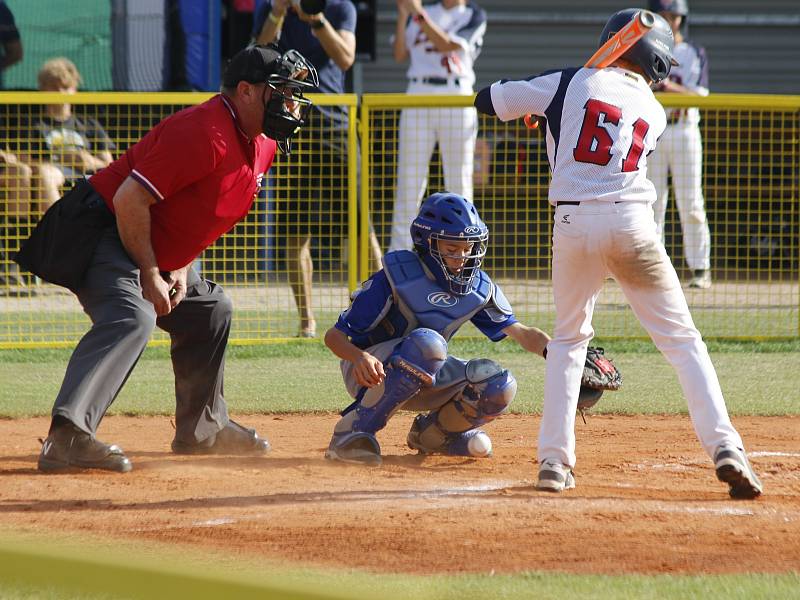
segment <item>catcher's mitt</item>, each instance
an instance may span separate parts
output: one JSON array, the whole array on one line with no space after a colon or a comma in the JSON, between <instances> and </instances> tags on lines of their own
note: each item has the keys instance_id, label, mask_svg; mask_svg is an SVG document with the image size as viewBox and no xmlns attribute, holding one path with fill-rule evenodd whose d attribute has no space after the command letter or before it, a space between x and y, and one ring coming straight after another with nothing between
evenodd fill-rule
<instances>
[{"instance_id":1,"label":"catcher's mitt","mask_svg":"<svg viewBox=\"0 0 800 600\"><path fill-rule=\"evenodd\" d=\"M604 349L600 347L589 347L587 351L586 362L584 366L578 403L578 409L583 417L585 411L593 407L599 400L604 390L618 390L622 384L622 376L611 360L605 357Z\"/></svg>"}]
</instances>

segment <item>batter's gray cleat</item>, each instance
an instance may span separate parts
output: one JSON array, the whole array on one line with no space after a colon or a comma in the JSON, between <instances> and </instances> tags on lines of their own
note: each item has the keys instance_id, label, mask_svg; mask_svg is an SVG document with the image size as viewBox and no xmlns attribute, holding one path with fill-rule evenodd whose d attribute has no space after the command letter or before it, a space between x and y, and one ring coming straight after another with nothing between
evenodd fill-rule
<instances>
[{"instance_id":1,"label":"batter's gray cleat","mask_svg":"<svg viewBox=\"0 0 800 600\"><path fill-rule=\"evenodd\" d=\"M342 434L334 434L328 448L325 453L325 458L329 460L369 466L380 466L382 462L380 446L374 435L366 432L349 432Z\"/></svg>"},{"instance_id":2,"label":"batter's gray cleat","mask_svg":"<svg viewBox=\"0 0 800 600\"><path fill-rule=\"evenodd\" d=\"M171 445L172 453L187 455L222 454L235 455L261 455L270 451L271 447L267 439L260 437L254 429L246 428L230 419L228 424L215 435L199 443L188 443L174 439Z\"/></svg>"},{"instance_id":3,"label":"batter's gray cleat","mask_svg":"<svg viewBox=\"0 0 800 600\"><path fill-rule=\"evenodd\" d=\"M119 446L106 444L69 423L60 426L52 430L48 436L42 443L42 447L38 462L38 469L43 472L50 473L63 471L71 469L98 469L123 473L131 471L132 465Z\"/></svg>"},{"instance_id":4,"label":"batter's gray cleat","mask_svg":"<svg viewBox=\"0 0 800 600\"><path fill-rule=\"evenodd\" d=\"M695 270L691 279L688 286L689 288L702 289L706 289L710 288L712 284L710 272L709 270Z\"/></svg>"},{"instance_id":5,"label":"batter's gray cleat","mask_svg":"<svg viewBox=\"0 0 800 600\"><path fill-rule=\"evenodd\" d=\"M743 450L728 444L723 444L717 448L714 457L717 478L729 485L729 493L732 498L739 499L752 499L757 497L763 492L763 486L751 466Z\"/></svg>"},{"instance_id":6,"label":"batter's gray cleat","mask_svg":"<svg viewBox=\"0 0 800 600\"><path fill-rule=\"evenodd\" d=\"M536 489L541 491L556 492L575 488L575 480L570 467L563 465L560 461L553 459L545 459L540 465Z\"/></svg>"}]
</instances>

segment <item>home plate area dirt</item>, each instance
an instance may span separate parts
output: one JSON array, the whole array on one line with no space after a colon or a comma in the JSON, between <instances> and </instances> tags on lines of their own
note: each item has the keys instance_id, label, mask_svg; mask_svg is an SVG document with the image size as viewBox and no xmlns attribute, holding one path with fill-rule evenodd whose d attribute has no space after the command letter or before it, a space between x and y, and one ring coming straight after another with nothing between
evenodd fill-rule
<instances>
[{"instance_id":1,"label":"home plate area dirt","mask_svg":"<svg viewBox=\"0 0 800 600\"><path fill-rule=\"evenodd\" d=\"M292 415L241 415L235 419L267 436L275 449L265 457L175 456L168 451L173 432L169 417L107 417L98 438L121 445L135 465L128 475L84 471L47 476L36 471L37 455L49 421L43 418L0 421L0 527L35 533L75 531L116 538L150 540L203 547L290 564L419 574L511 572L541 570L583 573L778 573L800 569L800 417L740 417L733 421L744 437L754 466L764 482L765 494L755 501L732 501L695 437L688 416L590 416L587 426L578 420L577 489L555 495L536 491L535 448L539 417L509 414L486 427L494 443L494 456L487 459L419 456L404 445L412 414L399 414L379 436L386 460L379 469L330 463L322 457L336 414Z\"/></svg>"}]
</instances>

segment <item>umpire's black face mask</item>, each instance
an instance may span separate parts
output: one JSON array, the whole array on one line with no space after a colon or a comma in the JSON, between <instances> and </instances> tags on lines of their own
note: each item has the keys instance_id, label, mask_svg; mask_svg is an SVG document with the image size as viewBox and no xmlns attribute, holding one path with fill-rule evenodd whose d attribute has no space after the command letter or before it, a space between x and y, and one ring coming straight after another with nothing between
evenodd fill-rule
<instances>
[{"instance_id":1,"label":"umpire's black face mask","mask_svg":"<svg viewBox=\"0 0 800 600\"><path fill-rule=\"evenodd\" d=\"M312 90L318 87L319 81L316 69L298 53L290 49L280 57L278 66L274 73L268 77L264 93L264 113L262 127L264 134L276 141L282 152L289 154L291 150L291 139L305 123L312 103L302 95L304 90Z\"/></svg>"},{"instance_id":2,"label":"umpire's black face mask","mask_svg":"<svg viewBox=\"0 0 800 600\"><path fill-rule=\"evenodd\" d=\"M292 136L297 133L304 124L312 103L304 97L300 88L284 82L278 84L268 83L264 90L264 113L262 123L262 129L263 133L277 142L282 152L290 155Z\"/></svg>"}]
</instances>

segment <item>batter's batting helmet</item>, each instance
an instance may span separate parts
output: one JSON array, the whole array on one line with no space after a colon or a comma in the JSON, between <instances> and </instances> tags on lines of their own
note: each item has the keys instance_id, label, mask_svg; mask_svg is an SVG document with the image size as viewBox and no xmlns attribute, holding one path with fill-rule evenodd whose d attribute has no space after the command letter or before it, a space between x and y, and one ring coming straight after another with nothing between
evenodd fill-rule
<instances>
[{"instance_id":1,"label":"batter's batting helmet","mask_svg":"<svg viewBox=\"0 0 800 600\"><path fill-rule=\"evenodd\" d=\"M672 55L674 44L674 38L671 28L664 18L655 13L655 25L641 39L622 55L622 58L628 60L642 68L646 76L656 83L661 81L669 75L671 67L679 64ZM601 34L598 46L602 46L608 39L633 19L640 9L632 8L620 11L611 16L607 22Z\"/></svg>"},{"instance_id":2,"label":"batter's batting helmet","mask_svg":"<svg viewBox=\"0 0 800 600\"><path fill-rule=\"evenodd\" d=\"M455 294L464 295L472 290L473 283L486 253L489 230L480 218L474 205L461 195L445 192L431 195L423 201L418 214L412 223L410 230L415 249L425 264L429 268L441 285ZM438 241L472 242L473 246L467 256L458 255L454 258L465 259L465 263L458 273L451 272L444 260L448 257L440 252Z\"/></svg>"}]
</instances>

